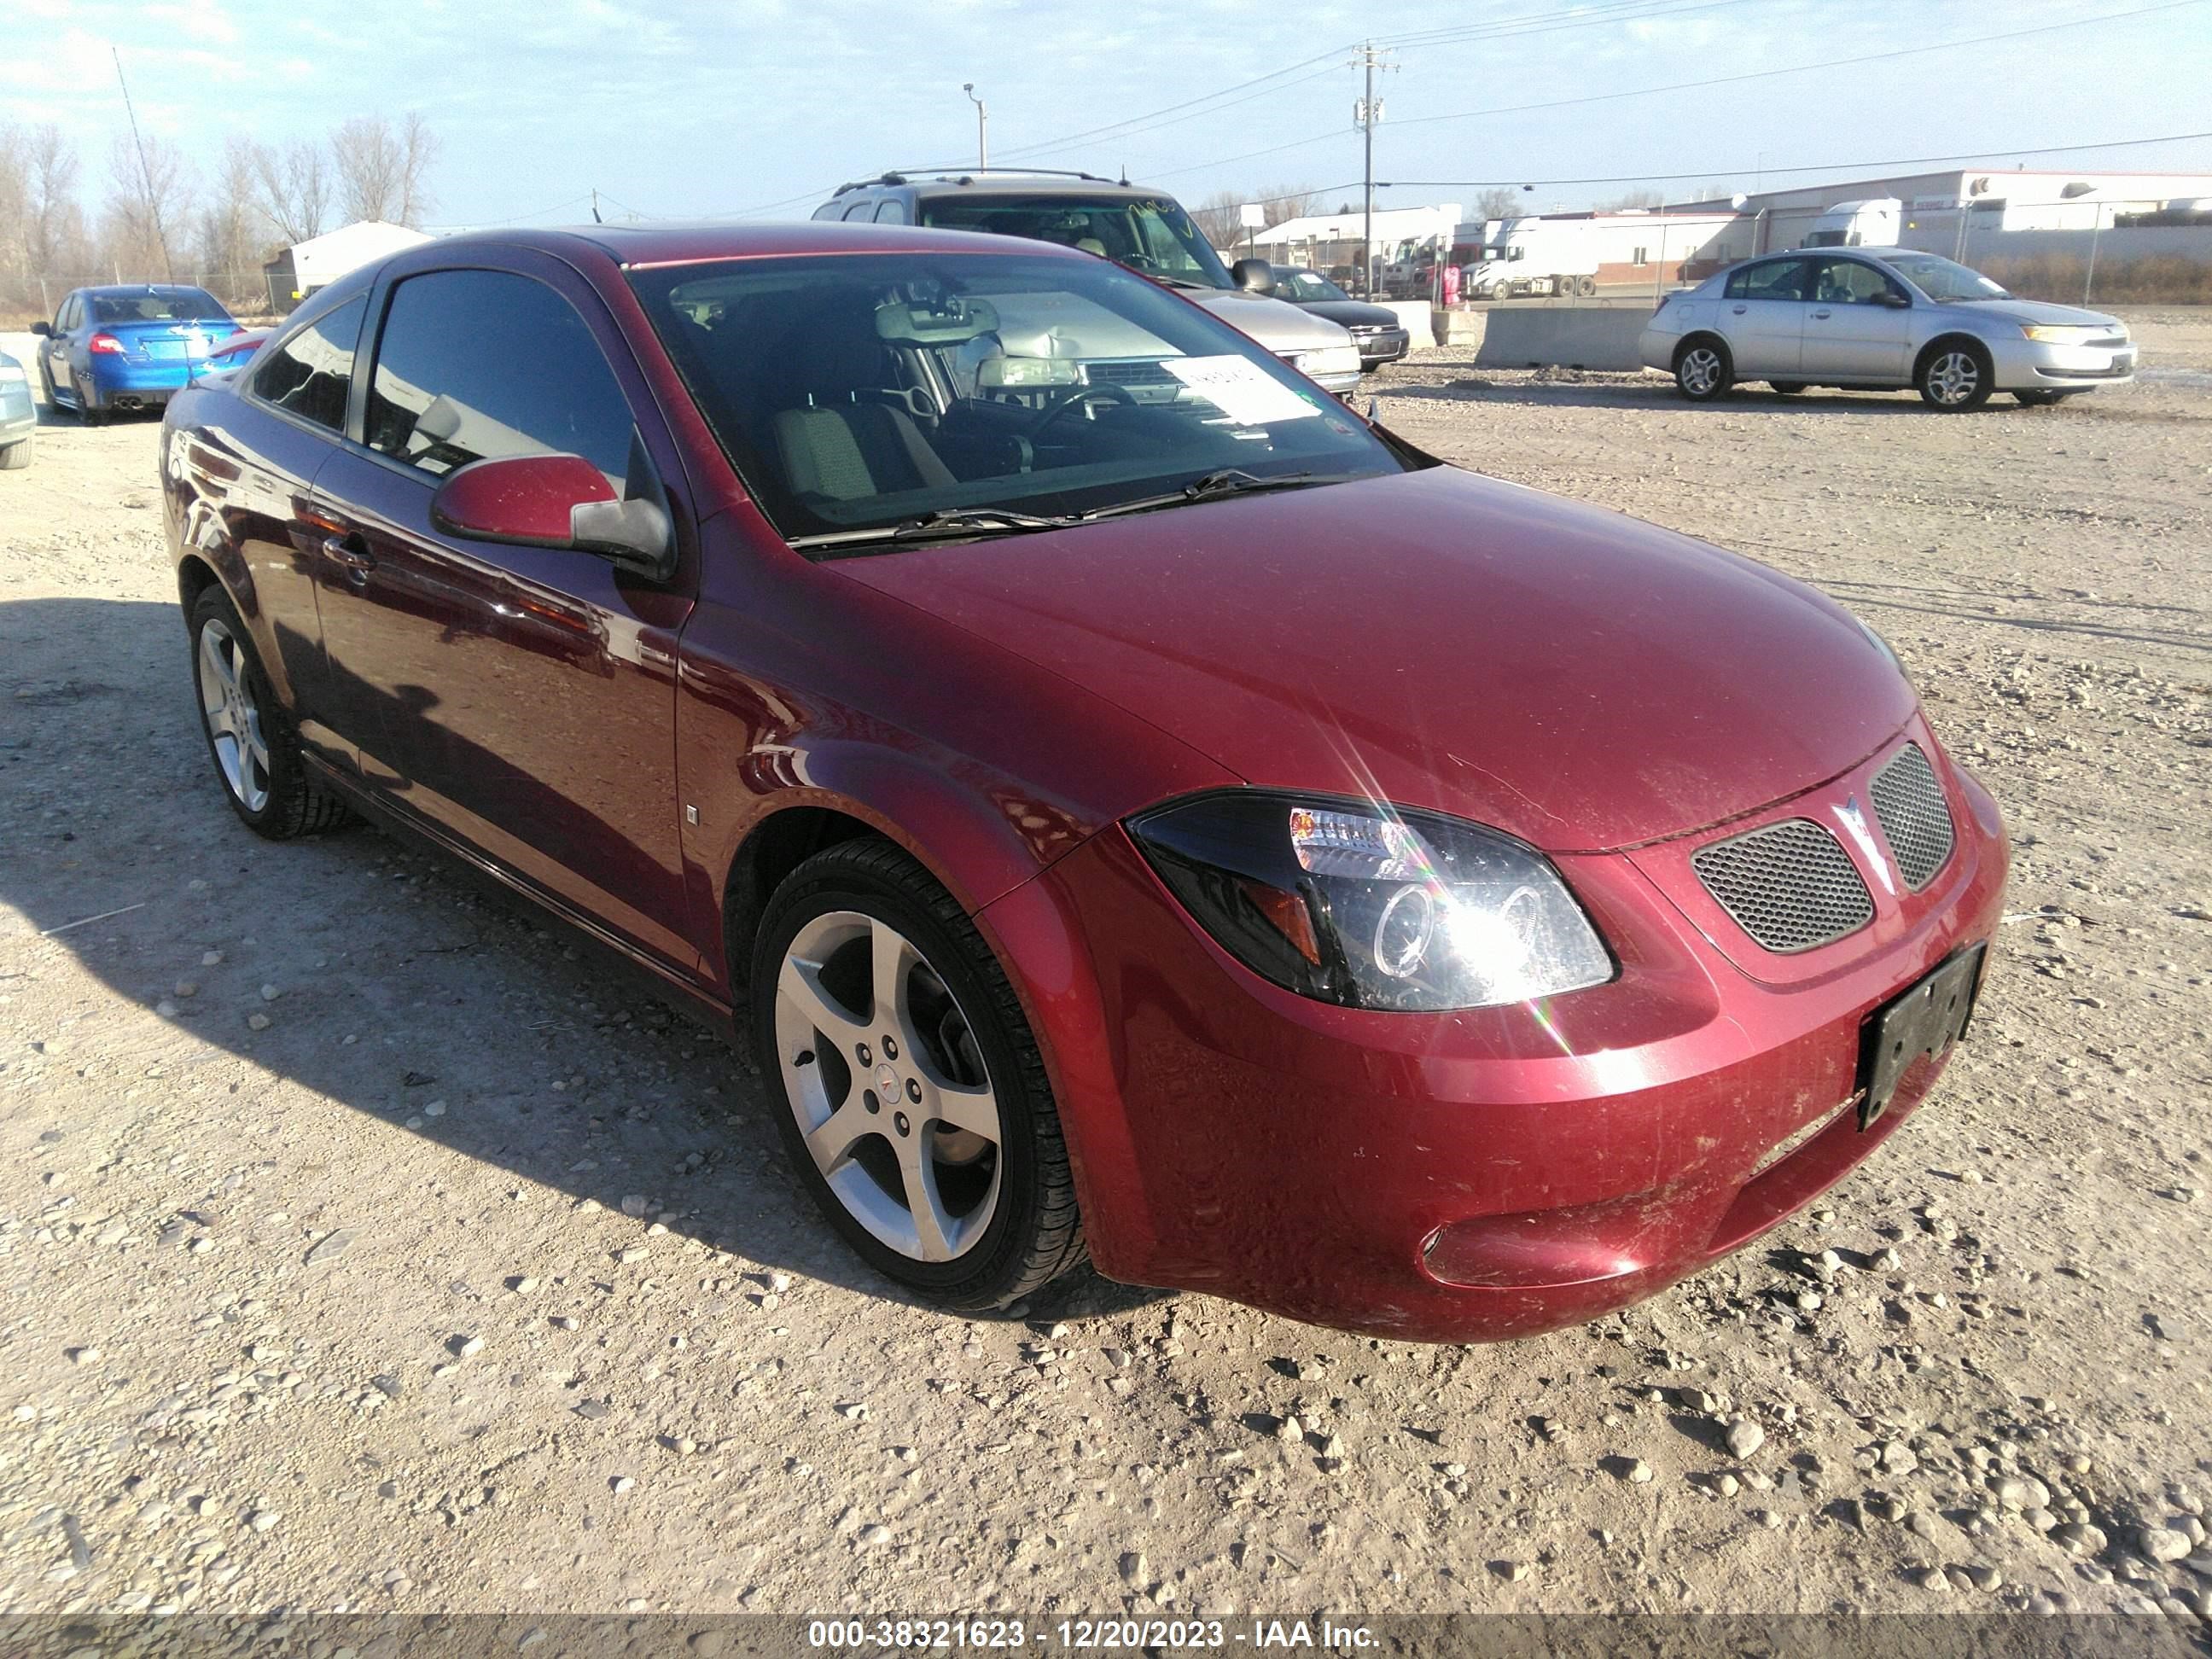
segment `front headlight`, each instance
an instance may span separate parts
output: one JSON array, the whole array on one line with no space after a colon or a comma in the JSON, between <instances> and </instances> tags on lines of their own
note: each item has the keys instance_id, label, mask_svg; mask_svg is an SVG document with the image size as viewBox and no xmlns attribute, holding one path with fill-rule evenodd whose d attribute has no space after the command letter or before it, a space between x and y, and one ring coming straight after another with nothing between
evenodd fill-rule
<instances>
[{"instance_id":1,"label":"front headlight","mask_svg":"<svg viewBox=\"0 0 2212 1659\"><path fill-rule=\"evenodd\" d=\"M2077 344L2090 337L2106 332L2101 327L2067 325L2021 324L2022 332L2028 339L2047 343Z\"/></svg>"},{"instance_id":2,"label":"front headlight","mask_svg":"<svg viewBox=\"0 0 2212 1659\"><path fill-rule=\"evenodd\" d=\"M1358 373L1361 366L1358 351L1355 345L1317 349L1300 354L1295 364L1301 371L1310 376L1342 373Z\"/></svg>"},{"instance_id":3,"label":"front headlight","mask_svg":"<svg viewBox=\"0 0 2212 1659\"><path fill-rule=\"evenodd\" d=\"M1127 825L1152 867L1209 934L1247 966L1280 987L1317 1000L1355 1007L1434 1011L1514 1004L1602 983L1614 976L1612 958L1564 882L1541 853L1501 834L1461 820L1364 801L1242 791L1202 796L1140 814Z\"/></svg>"}]
</instances>

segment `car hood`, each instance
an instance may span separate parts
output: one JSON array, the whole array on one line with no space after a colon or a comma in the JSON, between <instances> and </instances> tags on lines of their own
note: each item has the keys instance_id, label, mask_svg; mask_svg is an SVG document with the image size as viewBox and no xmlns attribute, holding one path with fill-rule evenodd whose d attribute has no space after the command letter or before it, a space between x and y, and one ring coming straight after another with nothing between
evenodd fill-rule
<instances>
[{"instance_id":1,"label":"car hood","mask_svg":"<svg viewBox=\"0 0 2212 1659\"><path fill-rule=\"evenodd\" d=\"M1980 317L2022 323L2067 325L2101 325L2118 331L2124 326L2118 320L2106 314L2070 306L2014 299L1998 301L1973 301L1938 305L1938 311L1962 310Z\"/></svg>"},{"instance_id":2,"label":"car hood","mask_svg":"<svg viewBox=\"0 0 2212 1659\"><path fill-rule=\"evenodd\" d=\"M1555 851L1613 849L1684 833L1755 809L1841 773L1871 752L1912 714L1914 695L1882 647L1838 605L1762 566L1628 518L1444 467L1350 483L1221 501L1068 529L843 561L833 568L1052 669L1157 725L1255 785L1347 793L1459 814Z\"/></svg>"},{"instance_id":3,"label":"car hood","mask_svg":"<svg viewBox=\"0 0 2212 1659\"><path fill-rule=\"evenodd\" d=\"M1351 344L1349 333L1340 325L1272 296L1242 289L1183 289L1178 291L1274 352L1311 350Z\"/></svg>"},{"instance_id":4,"label":"car hood","mask_svg":"<svg viewBox=\"0 0 2212 1659\"><path fill-rule=\"evenodd\" d=\"M1383 307L1354 300L1332 301L1290 301L1309 314L1324 318L1348 329L1357 326L1393 328L1401 326L1401 319L1396 313Z\"/></svg>"}]
</instances>

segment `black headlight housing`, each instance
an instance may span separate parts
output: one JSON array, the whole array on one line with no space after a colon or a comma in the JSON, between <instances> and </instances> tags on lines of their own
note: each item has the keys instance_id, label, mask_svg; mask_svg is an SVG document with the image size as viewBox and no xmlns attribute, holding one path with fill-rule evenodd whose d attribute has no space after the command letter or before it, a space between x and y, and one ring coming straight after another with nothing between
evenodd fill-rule
<instances>
[{"instance_id":1,"label":"black headlight housing","mask_svg":"<svg viewBox=\"0 0 2212 1659\"><path fill-rule=\"evenodd\" d=\"M1358 798L1239 789L1188 798L1135 816L1126 825L1147 860L1194 919L1232 956L1271 982L1302 995L1348 1007L1436 1011L1522 1003L1607 981L1616 971L1610 954L1556 870L1540 852L1501 832L1437 813L1403 809Z\"/></svg>"}]
</instances>

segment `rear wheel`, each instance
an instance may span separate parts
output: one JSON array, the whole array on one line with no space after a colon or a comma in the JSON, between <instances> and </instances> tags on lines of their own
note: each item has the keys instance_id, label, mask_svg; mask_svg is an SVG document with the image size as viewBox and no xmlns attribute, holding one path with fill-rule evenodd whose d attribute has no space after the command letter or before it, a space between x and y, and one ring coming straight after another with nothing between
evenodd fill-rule
<instances>
[{"instance_id":1,"label":"rear wheel","mask_svg":"<svg viewBox=\"0 0 2212 1659\"><path fill-rule=\"evenodd\" d=\"M968 1310L1005 1307L1082 1261L1085 1249L1066 1146L1042 1058L1012 989L992 952L960 906L908 854L886 842L866 839L834 845L801 865L770 897L754 948L752 1030L783 1139L802 1183L845 1240L876 1270L936 1303Z\"/></svg>"},{"instance_id":2,"label":"rear wheel","mask_svg":"<svg viewBox=\"0 0 2212 1659\"><path fill-rule=\"evenodd\" d=\"M277 841L339 827L351 816L342 802L321 790L308 776L294 737L273 695L247 631L222 588L211 585L198 596L189 614L192 659L204 738L228 800L242 822L258 834Z\"/></svg>"},{"instance_id":3,"label":"rear wheel","mask_svg":"<svg viewBox=\"0 0 2212 1659\"><path fill-rule=\"evenodd\" d=\"M1585 276L1579 279L1577 287L1577 292L1583 298L1595 297L1597 292L1598 285L1594 276Z\"/></svg>"},{"instance_id":4,"label":"rear wheel","mask_svg":"<svg viewBox=\"0 0 2212 1659\"><path fill-rule=\"evenodd\" d=\"M104 424L109 419L109 411L99 406L85 377L71 374L71 391L76 404L76 412L82 422L88 427Z\"/></svg>"},{"instance_id":5,"label":"rear wheel","mask_svg":"<svg viewBox=\"0 0 2212 1659\"><path fill-rule=\"evenodd\" d=\"M29 466L33 459L34 439L29 435L0 449L0 470L21 470Z\"/></svg>"},{"instance_id":6,"label":"rear wheel","mask_svg":"<svg viewBox=\"0 0 2212 1659\"><path fill-rule=\"evenodd\" d=\"M1784 395L1794 395L1805 390L1808 383L1790 380L1771 380L1768 384L1774 392Z\"/></svg>"},{"instance_id":7,"label":"rear wheel","mask_svg":"<svg viewBox=\"0 0 2212 1659\"><path fill-rule=\"evenodd\" d=\"M2027 407L2045 407L2055 405L2060 402L2063 394L2051 390L2024 390L2015 392L2012 394L2021 405Z\"/></svg>"},{"instance_id":8,"label":"rear wheel","mask_svg":"<svg viewBox=\"0 0 2212 1659\"><path fill-rule=\"evenodd\" d=\"M1922 362L1916 383L1924 403L1943 412L1966 412L1979 408L1990 395L1993 370L1986 352L1975 343L1961 341L1945 341L1931 349Z\"/></svg>"},{"instance_id":9,"label":"rear wheel","mask_svg":"<svg viewBox=\"0 0 2212 1659\"><path fill-rule=\"evenodd\" d=\"M1725 345L1710 337L1695 337L1680 346L1675 357L1674 374L1678 389L1685 398L1693 402L1712 401L1724 396L1733 385L1733 369Z\"/></svg>"}]
</instances>

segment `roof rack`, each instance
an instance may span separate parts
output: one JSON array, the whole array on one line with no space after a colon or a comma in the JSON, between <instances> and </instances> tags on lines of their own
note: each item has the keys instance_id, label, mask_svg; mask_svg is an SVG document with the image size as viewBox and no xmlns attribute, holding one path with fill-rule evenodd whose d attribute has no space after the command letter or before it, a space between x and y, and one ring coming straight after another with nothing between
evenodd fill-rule
<instances>
[{"instance_id":1,"label":"roof rack","mask_svg":"<svg viewBox=\"0 0 2212 1659\"><path fill-rule=\"evenodd\" d=\"M893 169L874 178L854 181L838 186L832 196L840 196L851 191L878 185L892 185L908 183L909 175L925 173L963 179L986 175L1064 177L1127 186L1130 184L1126 176L1113 180L1087 171L1044 168L942 166Z\"/></svg>"}]
</instances>

